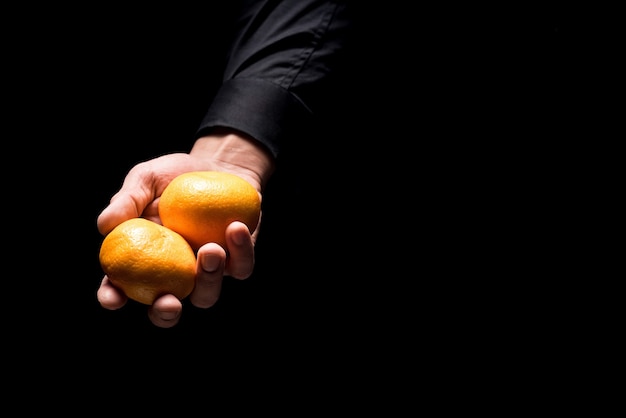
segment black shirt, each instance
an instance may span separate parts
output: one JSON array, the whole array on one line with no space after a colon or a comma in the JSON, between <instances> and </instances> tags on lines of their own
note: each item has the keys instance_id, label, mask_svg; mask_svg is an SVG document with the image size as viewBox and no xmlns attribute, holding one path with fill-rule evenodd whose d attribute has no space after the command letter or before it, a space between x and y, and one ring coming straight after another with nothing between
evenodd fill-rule
<instances>
[{"instance_id":1,"label":"black shirt","mask_svg":"<svg viewBox=\"0 0 626 418\"><path fill-rule=\"evenodd\" d=\"M345 1L298 0L268 1L244 1L241 9L236 12L231 44L227 51L223 81L202 122L198 135L204 134L209 128L220 126L235 128L248 134L260 141L276 156L287 137L298 134L298 130L308 130L310 118L329 96L325 94L330 86L329 79L337 68L346 63L342 59L351 28L351 16Z\"/></svg>"}]
</instances>

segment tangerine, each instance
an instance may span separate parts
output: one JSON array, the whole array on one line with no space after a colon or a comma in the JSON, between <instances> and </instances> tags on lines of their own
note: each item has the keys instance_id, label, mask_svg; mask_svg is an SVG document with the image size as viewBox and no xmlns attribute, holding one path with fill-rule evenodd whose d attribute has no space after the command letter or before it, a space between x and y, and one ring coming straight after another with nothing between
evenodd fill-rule
<instances>
[{"instance_id":1,"label":"tangerine","mask_svg":"<svg viewBox=\"0 0 626 418\"><path fill-rule=\"evenodd\" d=\"M228 225L236 220L245 224L252 234L257 227L260 219L261 209L261 198L256 189L244 179L234 174L216 171L194 171L182 174L174 178L163 191L158 204L159 214L163 225L178 233L184 237L194 250L209 242L214 242L226 248L225 231Z\"/></svg>"},{"instance_id":2,"label":"tangerine","mask_svg":"<svg viewBox=\"0 0 626 418\"><path fill-rule=\"evenodd\" d=\"M100 249L99 256L100 264L111 283L123 291L129 298L144 304L151 305L156 298L165 294L172 294L181 300L191 293L195 284L196 256L194 251L182 236L168 228L143 218L132 218L121 223L105 236Z\"/></svg>"}]
</instances>

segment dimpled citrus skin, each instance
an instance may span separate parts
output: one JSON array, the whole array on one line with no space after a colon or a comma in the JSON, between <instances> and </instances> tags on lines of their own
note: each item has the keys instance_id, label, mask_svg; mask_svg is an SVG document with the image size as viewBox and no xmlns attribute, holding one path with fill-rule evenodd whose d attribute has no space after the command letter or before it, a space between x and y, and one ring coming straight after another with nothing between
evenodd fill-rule
<instances>
[{"instance_id":1,"label":"dimpled citrus skin","mask_svg":"<svg viewBox=\"0 0 626 418\"><path fill-rule=\"evenodd\" d=\"M105 236L100 248L99 259L103 270L113 285L124 291L129 298L150 306L156 298L165 294L172 294L181 300L191 293L195 284L196 260L195 253L183 237L168 228L143 218L133 218L122 223Z\"/></svg>"},{"instance_id":2,"label":"dimpled citrus skin","mask_svg":"<svg viewBox=\"0 0 626 418\"><path fill-rule=\"evenodd\" d=\"M163 225L181 234L190 244L194 250L209 242L214 242L226 248L225 231L228 225L234 221L239 221L245 223L251 233L256 229L260 218L261 208L261 202L259 194L251 184L242 178L233 174L215 171L195 171L182 174L172 180L162 193L158 205L159 214Z\"/></svg>"}]
</instances>

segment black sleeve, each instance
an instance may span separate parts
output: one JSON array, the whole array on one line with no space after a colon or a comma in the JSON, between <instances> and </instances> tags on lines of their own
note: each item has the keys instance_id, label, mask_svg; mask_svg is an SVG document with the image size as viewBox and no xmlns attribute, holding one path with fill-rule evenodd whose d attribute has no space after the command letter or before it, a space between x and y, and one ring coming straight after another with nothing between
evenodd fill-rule
<instances>
[{"instance_id":1,"label":"black sleeve","mask_svg":"<svg viewBox=\"0 0 626 418\"><path fill-rule=\"evenodd\" d=\"M328 79L340 63L346 44L351 23L351 17L347 2L311 0L259 1L244 1L245 6L237 18L233 43L229 50L222 84L201 124L197 136L205 135L213 126L229 127L247 133L265 145L276 157L279 153L283 142L288 138L298 135L298 130L307 130L317 107L330 98L326 95Z\"/></svg>"}]
</instances>

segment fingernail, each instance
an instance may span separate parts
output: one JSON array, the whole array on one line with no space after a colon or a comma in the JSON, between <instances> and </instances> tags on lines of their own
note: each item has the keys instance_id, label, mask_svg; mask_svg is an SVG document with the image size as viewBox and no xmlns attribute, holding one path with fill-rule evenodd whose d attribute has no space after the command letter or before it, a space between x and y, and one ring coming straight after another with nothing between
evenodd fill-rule
<instances>
[{"instance_id":1,"label":"fingernail","mask_svg":"<svg viewBox=\"0 0 626 418\"><path fill-rule=\"evenodd\" d=\"M177 318L178 316L178 312L170 312L166 311L161 313L161 319L164 320L172 320Z\"/></svg>"},{"instance_id":2,"label":"fingernail","mask_svg":"<svg viewBox=\"0 0 626 418\"><path fill-rule=\"evenodd\" d=\"M207 272L211 273L217 271L221 261L219 257L212 254L207 254L203 256L202 255L201 262L202 268Z\"/></svg>"},{"instance_id":3,"label":"fingernail","mask_svg":"<svg viewBox=\"0 0 626 418\"><path fill-rule=\"evenodd\" d=\"M238 245L243 245L245 241L246 237L246 232L241 230L240 231L236 231L233 235L233 241Z\"/></svg>"}]
</instances>

